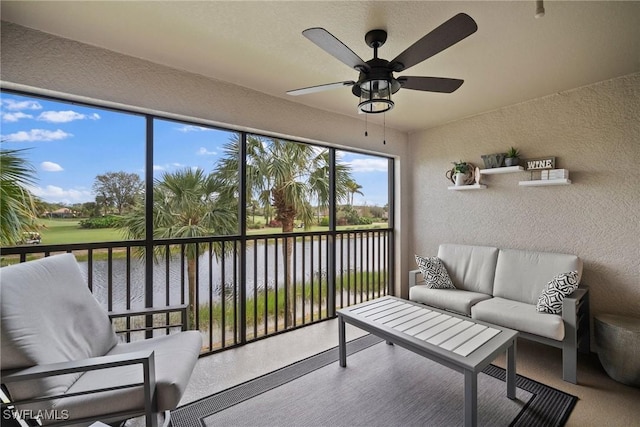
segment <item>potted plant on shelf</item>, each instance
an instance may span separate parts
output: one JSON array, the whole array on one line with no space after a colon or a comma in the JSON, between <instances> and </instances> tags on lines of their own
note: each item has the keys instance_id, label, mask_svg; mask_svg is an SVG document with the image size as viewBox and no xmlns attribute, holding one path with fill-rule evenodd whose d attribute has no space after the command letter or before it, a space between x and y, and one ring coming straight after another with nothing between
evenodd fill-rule
<instances>
[{"instance_id":1,"label":"potted plant on shelf","mask_svg":"<svg viewBox=\"0 0 640 427\"><path fill-rule=\"evenodd\" d=\"M519 151L513 147L509 147L511 148L506 152L505 157L505 166L517 166L519 163Z\"/></svg>"},{"instance_id":2,"label":"potted plant on shelf","mask_svg":"<svg viewBox=\"0 0 640 427\"><path fill-rule=\"evenodd\" d=\"M454 181L456 186L465 185L469 175L470 165L466 162L461 161L457 162L453 162L454 166L453 171Z\"/></svg>"}]
</instances>

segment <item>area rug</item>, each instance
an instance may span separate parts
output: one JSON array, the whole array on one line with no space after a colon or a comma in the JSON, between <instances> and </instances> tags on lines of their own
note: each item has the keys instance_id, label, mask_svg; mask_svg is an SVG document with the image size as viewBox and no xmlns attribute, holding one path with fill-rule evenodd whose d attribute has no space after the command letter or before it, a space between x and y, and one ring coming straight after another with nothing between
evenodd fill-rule
<instances>
[{"instance_id":1,"label":"area rug","mask_svg":"<svg viewBox=\"0 0 640 427\"><path fill-rule=\"evenodd\" d=\"M172 427L217 426L332 426L446 426L463 425L464 376L459 373L399 347L388 345L375 336L367 335L347 343L347 368L341 368L338 363L338 348L331 349L197 401L187 404L172 411L171 422ZM561 426L565 424L577 401L576 397L519 375L517 379L516 400L506 398L505 370L490 364L478 377L478 425L495 426Z\"/></svg>"}]
</instances>

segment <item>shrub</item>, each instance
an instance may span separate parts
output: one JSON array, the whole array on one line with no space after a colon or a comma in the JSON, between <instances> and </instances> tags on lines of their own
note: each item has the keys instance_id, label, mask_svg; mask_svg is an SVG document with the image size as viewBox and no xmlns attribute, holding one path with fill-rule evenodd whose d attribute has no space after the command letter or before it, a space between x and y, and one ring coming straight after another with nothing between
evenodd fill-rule
<instances>
[{"instance_id":1,"label":"shrub","mask_svg":"<svg viewBox=\"0 0 640 427\"><path fill-rule=\"evenodd\" d=\"M94 217L86 219L80 221L79 224L81 228L90 229L94 229L113 228L117 227L120 220L120 216L108 215L106 216L98 217Z\"/></svg>"},{"instance_id":2,"label":"shrub","mask_svg":"<svg viewBox=\"0 0 640 427\"><path fill-rule=\"evenodd\" d=\"M321 220L319 225L324 227L329 226L329 218L327 216L323 216Z\"/></svg>"},{"instance_id":3,"label":"shrub","mask_svg":"<svg viewBox=\"0 0 640 427\"><path fill-rule=\"evenodd\" d=\"M359 217L359 225L369 225L373 223L372 219L368 217Z\"/></svg>"}]
</instances>

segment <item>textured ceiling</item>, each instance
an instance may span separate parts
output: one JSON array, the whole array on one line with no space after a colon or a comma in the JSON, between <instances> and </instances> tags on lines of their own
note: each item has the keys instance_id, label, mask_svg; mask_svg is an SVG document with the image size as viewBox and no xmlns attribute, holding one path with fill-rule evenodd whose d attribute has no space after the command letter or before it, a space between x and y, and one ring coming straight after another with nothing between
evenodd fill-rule
<instances>
[{"instance_id":1,"label":"textured ceiling","mask_svg":"<svg viewBox=\"0 0 640 427\"><path fill-rule=\"evenodd\" d=\"M346 80L357 80L357 72L330 56L300 34L308 27L324 27L366 61L374 55L364 41L364 34L375 27L388 31L388 41L379 51L379 56L390 60L422 36L459 12L465 12L477 21L478 31L459 43L399 75L448 77L465 79L463 86L452 94L427 93L402 89L394 96L395 108L386 115L386 125L409 133L491 110L615 77L640 71L640 2L545 1L546 16L534 19L535 1L490 2L486 1L465 2L321 1L167 1L157 2L119 1L4 1L0 3L3 20L165 65L222 80L306 105L363 119L356 111L357 100L348 87L296 97L287 96L286 90ZM378 115L369 120L382 122L383 118Z\"/></svg>"}]
</instances>

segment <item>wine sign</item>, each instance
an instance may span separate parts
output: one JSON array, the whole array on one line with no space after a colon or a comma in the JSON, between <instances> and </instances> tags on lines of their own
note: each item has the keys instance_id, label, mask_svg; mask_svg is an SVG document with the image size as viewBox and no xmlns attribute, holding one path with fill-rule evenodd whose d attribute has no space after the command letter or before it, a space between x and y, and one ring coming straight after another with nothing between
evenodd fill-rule
<instances>
[{"instance_id":1,"label":"wine sign","mask_svg":"<svg viewBox=\"0 0 640 427\"><path fill-rule=\"evenodd\" d=\"M544 157L546 158L528 159L524 160L525 168L527 170L534 170L555 169L555 157Z\"/></svg>"}]
</instances>

